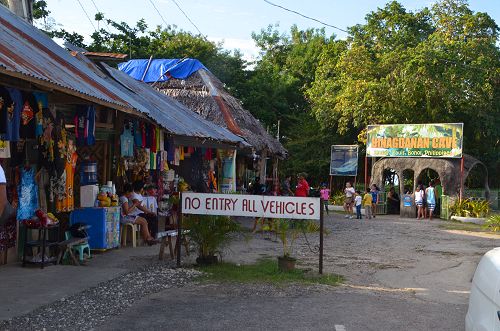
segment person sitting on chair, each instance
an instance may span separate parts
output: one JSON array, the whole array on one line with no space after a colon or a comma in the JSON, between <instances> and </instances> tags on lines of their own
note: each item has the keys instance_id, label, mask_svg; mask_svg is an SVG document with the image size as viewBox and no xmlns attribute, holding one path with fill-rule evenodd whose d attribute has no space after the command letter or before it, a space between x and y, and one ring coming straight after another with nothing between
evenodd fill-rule
<instances>
[{"instance_id":1,"label":"person sitting on chair","mask_svg":"<svg viewBox=\"0 0 500 331\"><path fill-rule=\"evenodd\" d=\"M149 210L148 210L146 206L142 205L144 198L142 195L144 184L142 181L137 181L133 183L133 191L130 198L132 202L140 212L138 212L138 216L143 217L147 222L152 236L155 237L158 231L158 218L156 214Z\"/></svg>"},{"instance_id":2,"label":"person sitting on chair","mask_svg":"<svg viewBox=\"0 0 500 331\"><path fill-rule=\"evenodd\" d=\"M137 203L131 202L130 204L129 200L132 196L133 192L132 185L130 184L125 184L124 187L122 196L120 197L121 213L121 223L129 223L136 224L140 225L142 239L149 245L152 245L157 243L157 242L150 233L147 220L139 215L143 212L137 207Z\"/></svg>"}]
</instances>

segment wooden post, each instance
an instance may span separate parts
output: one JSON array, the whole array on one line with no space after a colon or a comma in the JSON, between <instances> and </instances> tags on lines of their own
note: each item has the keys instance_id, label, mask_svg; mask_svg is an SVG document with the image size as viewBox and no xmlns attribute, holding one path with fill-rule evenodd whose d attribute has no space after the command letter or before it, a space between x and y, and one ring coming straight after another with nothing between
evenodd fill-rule
<instances>
[{"instance_id":1,"label":"wooden post","mask_svg":"<svg viewBox=\"0 0 500 331\"><path fill-rule=\"evenodd\" d=\"M323 243L324 221L323 203L323 199L320 198L320 238L319 257L319 274L323 274L323 248L324 250Z\"/></svg>"},{"instance_id":2,"label":"wooden post","mask_svg":"<svg viewBox=\"0 0 500 331\"><path fill-rule=\"evenodd\" d=\"M332 192L332 182L333 176L331 175L330 174L329 187L330 192Z\"/></svg>"},{"instance_id":3,"label":"wooden post","mask_svg":"<svg viewBox=\"0 0 500 331\"><path fill-rule=\"evenodd\" d=\"M364 177L365 191L368 186L368 158L365 154L365 162Z\"/></svg>"},{"instance_id":4,"label":"wooden post","mask_svg":"<svg viewBox=\"0 0 500 331\"><path fill-rule=\"evenodd\" d=\"M178 219L177 224L177 238L176 242L177 254L177 267L181 267L181 245L182 237L181 239L182 233L182 219L183 215L182 210L182 203L183 205L182 198L182 192L180 192L179 197Z\"/></svg>"},{"instance_id":5,"label":"wooden post","mask_svg":"<svg viewBox=\"0 0 500 331\"><path fill-rule=\"evenodd\" d=\"M462 155L460 166L460 188L459 195L460 201L462 200L463 196L463 185L464 179L463 181L464 169L464 159Z\"/></svg>"}]
</instances>

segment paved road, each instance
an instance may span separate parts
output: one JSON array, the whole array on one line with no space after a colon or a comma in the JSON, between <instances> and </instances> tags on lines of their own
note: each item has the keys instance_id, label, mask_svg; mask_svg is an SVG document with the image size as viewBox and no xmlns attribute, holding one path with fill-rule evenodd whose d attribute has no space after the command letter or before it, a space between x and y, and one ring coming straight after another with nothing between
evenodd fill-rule
<instances>
[{"instance_id":1,"label":"paved road","mask_svg":"<svg viewBox=\"0 0 500 331\"><path fill-rule=\"evenodd\" d=\"M483 236L472 233L445 229L450 225L439 221L427 222L386 217L368 221L345 220L338 213L327 218L327 227L331 233L326 239L325 250L325 270L347 276L346 285L335 288L326 287L302 288L291 287L282 289L255 285L223 285L219 284L199 285L194 284L182 289L170 289L144 299L123 314L112 319L102 326L102 330L135 329L231 330L235 329L252 330L378 330L463 330L471 277L482 254L488 250L498 245L498 236ZM279 244L259 235L249 242L241 240L234 243L225 259L241 263L250 262L262 256L275 256L279 254ZM317 257L302 240L296 253L303 267L317 268ZM309 242L317 242L317 236L309 236Z\"/></svg>"},{"instance_id":2,"label":"paved road","mask_svg":"<svg viewBox=\"0 0 500 331\"><path fill-rule=\"evenodd\" d=\"M446 304L432 304L414 299L391 295L378 295L371 293L352 293L341 290L317 292L295 296L272 296L250 295L246 296L226 295L226 289L217 286L207 288L193 287L170 290L154 295L142 301L121 316L111 319L99 329L104 330L209 330L345 330L349 331L384 330L463 330L464 305Z\"/></svg>"}]
</instances>

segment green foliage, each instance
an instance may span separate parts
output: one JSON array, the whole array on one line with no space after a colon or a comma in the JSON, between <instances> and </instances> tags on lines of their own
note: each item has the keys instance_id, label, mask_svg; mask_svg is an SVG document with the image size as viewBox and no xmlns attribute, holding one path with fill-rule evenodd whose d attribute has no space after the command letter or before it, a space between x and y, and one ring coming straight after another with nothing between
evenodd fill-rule
<instances>
[{"instance_id":1,"label":"green foliage","mask_svg":"<svg viewBox=\"0 0 500 331\"><path fill-rule=\"evenodd\" d=\"M485 221L484 228L485 228L491 231L496 232L500 232L500 215L498 214L496 214L491 216Z\"/></svg>"},{"instance_id":2,"label":"green foliage","mask_svg":"<svg viewBox=\"0 0 500 331\"><path fill-rule=\"evenodd\" d=\"M498 46L498 27L490 16L484 13L473 13L464 0L442 0L433 6L414 12L407 11L402 5L395 1L367 15L365 24L356 25L350 29L350 35L344 48L339 44L331 44L324 48L314 81L306 93L313 104L313 113L324 126L337 126L340 133L353 129L362 130L367 124L402 123L465 122L464 148L467 153L480 157L493 165L500 152L498 140L500 133L500 53Z\"/></svg>"},{"instance_id":3,"label":"green foliage","mask_svg":"<svg viewBox=\"0 0 500 331\"><path fill-rule=\"evenodd\" d=\"M304 270L296 269L286 272L279 272L276 260L262 259L253 264L245 265L238 265L230 263L221 263L208 266L203 266L198 269L206 273L205 279L211 281L246 283L269 283L275 285L294 283L316 284L337 285L343 281L343 277L339 275L327 274L315 276L309 275Z\"/></svg>"},{"instance_id":4,"label":"green foliage","mask_svg":"<svg viewBox=\"0 0 500 331\"><path fill-rule=\"evenodd\" d=\"M450 211L452 215L456 216L465 217L476 217L478 218L485 217L490 213L490 208L489 201L486 200L458 199L450 206Z\"/></svg>"},{"instance_id":5,"label":"green foliage","mask_svg":"<svg viewBox=\"0 0 500 331\"><path fill-rule=\"evenodd\" d=\"M189 230L189 237L197 246L200 257L210 257L220 253L231 240L231 234L237 232L241 231L240 225L228 217L224 216L198 215L190 215L189 217L185 217L182 226Z\"/></svg>"},{"instance_id":6,"label":"green foliage","mask_svg":"<svg viewBox=\"0 0 500 331\"><path fill-rule=\"evenodd\" d=\"M294 246L296 239L302 234L319 232L319 227L318 223L311 220L275 219L272 223L272 230L276 233L282 244L284 257L290 257L293 253Z\"/></svg>"},{"instance_id":7,"label":"green foliage","mask_svg":"<svg viewBox=\"0 0 500 331\"><path fill-rule=\"evenodd\" d=\"M330 202L334 205L338 206L342 206L344 203L345 198L345 194L341 191L336 191L331 195Z\"/></svg>"}]
</instances>

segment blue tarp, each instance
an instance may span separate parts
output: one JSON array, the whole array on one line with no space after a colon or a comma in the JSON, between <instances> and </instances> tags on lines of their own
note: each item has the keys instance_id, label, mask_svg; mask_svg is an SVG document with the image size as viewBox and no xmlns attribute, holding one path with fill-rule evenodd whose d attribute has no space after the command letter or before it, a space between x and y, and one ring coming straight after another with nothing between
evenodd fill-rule
<instances>
[{"instance_id":1,"label":"blue tarp","mask_svg":"<svg viewBox=\"0 0 500 331\"><path fill-rule=\"evenodd\" d=\"M201 69L208 70L199 60L188 58L186 59L153 59L151 62L143 81L147 83L157 82L155 81L163 82L168 80L170 76L177 79L185 79L192 75L195 72ZM137 80L141 80L147 68L149 60L147 59L135 59L118 65L119 69ZM161 75L166 73L168 71L169 75L164 75L159 79Z\"/></svg>"}]
</instances>

